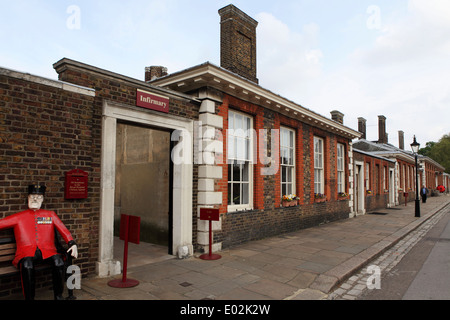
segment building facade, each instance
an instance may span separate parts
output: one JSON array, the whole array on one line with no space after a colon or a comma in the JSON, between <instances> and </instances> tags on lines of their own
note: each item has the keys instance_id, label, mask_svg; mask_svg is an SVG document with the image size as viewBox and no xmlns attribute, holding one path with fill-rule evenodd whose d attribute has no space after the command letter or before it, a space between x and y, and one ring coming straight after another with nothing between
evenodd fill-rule
<instances>
[{"instance_id":1,"label":"building facade","mask_svg":"<svg viewBox=\"0 0 450 320\"><path fill-rule=\"evenodd\" d=\"M241 243L348 217L353 210L349 195L353 187L348 178L353 171L351 145L352 141L359 133L343 125L342 113L333 112L333 119L323 117L260 86L256 76L256 30L257 22L234 6L230 5L218 11L221 17L221 67L207 63L154 79L150 83L165 88L191 94L201 100L200 117L202 132L207 133L200 144L199 191L198 195L199 207L213 207L220 210L221 220L213 224L214 234L213 250ZM207 250L208 238L208 224L199 220L198 245ZM299 199L283 204L283 198L294 194ZM244 60L235 57L246 56Z\"/></svg>"},{"instance_id":2,"label":"building facade","mask_svg":"<svg viewBox=\"0 0 450 320\"><path fill-rule=\"evenodd\" d=\"M397 147L389 143L386 131L386 117L379 115L379 137L377 141L370 141L365 138L366 119L359 118L358 129L361 133L361 138L353 143L354 150L367 156L374 157L395 163L395 167L388 170L393 171L393 178L390 177L391 172L384 172L384 169L380 171L381 166L370 164L369 161L364 161L366 166L364 170L365 184L366 188L371 194L381 192L380 184L372 183L377 180L372 177L381 176L376 172L383 172L382 184L387 191L387 182L392 182L394 191L385 202L385 207L401 204L416 200L416 162L415 155L410 151L405 150L404 135L404 131L399 131L398 135L399 139ZM429 195L438 195L437 189L439 185L444 185L445 181L444 167L430 158L422 155L417 155L418 171L418 184L420 189L424 185L429 191ZM379 202L378 207L382 206L382 202ZM373 187L378 191L372 192ZM390 176L387 180L383 177Z\"/></svg>"},{"instance_id":3,"label":"building facade","mask_svg":"<svg viewBox=\"0 0 450 320\"><path fill-rule=\"evenodd\" d=\"M411 188L414 158L406 153L399 152L392 156L388 149L371 149L375 144L363 139L365 132L354 130L344 125L344 115L335 109L328 118L259 86L256 67L256 21L234 6L230 5L219 10L221 26L221 67L208 62L170 74L164 66L146 66L144 80L138 80L64 57L53 65L59 77L57 81L7 69L0 69L0 210L0 219L26 208L26 185L33 183L45 183L48 189L44 204L45 209L56 211L73 235L79 247L79 258L75 261L84 275L110 276L121 273L120 263L114 257L114 238L118 236L122 214L141 216L141 240L167 247L167 253L182 258L192 256L194 252L207 252L209 247L209 223L200 219L200 208L213 208L219 211L221 220L213 222L213 251L250 241L343 219L375 209L399 204L401 188ZM68 198L66 176L74 170L82 171L87 175L86 198ZM20 280L15 275L0 278L0 295L20 291ZM445 181L428 160L422 159L425 169L421 179L427 183ZM0 238L11 237L11 230L0 231Z\"/></svg>"}]
</instances>

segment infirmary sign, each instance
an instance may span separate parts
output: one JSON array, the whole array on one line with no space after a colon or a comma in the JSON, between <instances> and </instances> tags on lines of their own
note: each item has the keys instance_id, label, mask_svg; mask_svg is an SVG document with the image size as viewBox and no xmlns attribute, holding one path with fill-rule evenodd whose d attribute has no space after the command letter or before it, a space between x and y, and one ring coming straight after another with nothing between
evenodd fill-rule
<instances>
[{"instance_id":1,"label":"infirmary sign","mask_svg":"<svg viewBox=\"0 0 450 320\"><path fill-rule=\"evenodd\" d=\"M137 89L137 93L136 104L137 106L158 111L168 113L169 111L169 98L160 95L154 94L141 90Z\"/></svg>"}]
</instances>

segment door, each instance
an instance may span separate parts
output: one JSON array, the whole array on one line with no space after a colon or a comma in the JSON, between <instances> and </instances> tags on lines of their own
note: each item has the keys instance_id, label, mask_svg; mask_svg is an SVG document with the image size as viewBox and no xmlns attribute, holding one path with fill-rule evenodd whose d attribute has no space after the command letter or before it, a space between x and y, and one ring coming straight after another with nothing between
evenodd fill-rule
<instances>
[{"instance_id":1,"label":"door","mask_svg":"<svg viewBox=\"0 0 450 320\"><path fill-rule=\"evenodd\" d=\"M121 213L141 217L141 241L168 247L171 254L172 229L171 208L172 182L172 170L170 158L171 144L169 131L158 130L153 128L125 123L117 123L116 150L115 208L115 233L117 235Z\"/></svg>"}]
</instances>

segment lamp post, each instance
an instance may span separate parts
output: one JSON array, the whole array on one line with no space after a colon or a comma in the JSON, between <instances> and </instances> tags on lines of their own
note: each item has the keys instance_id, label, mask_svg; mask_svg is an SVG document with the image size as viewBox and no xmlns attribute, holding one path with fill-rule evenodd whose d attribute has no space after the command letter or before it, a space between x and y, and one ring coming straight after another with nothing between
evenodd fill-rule
<instances>
[{"instance_id":1,"label":"lamp post","mask_svg":"<svg viewBox=\"0 0 450 320\"><path fill-rule=\"evenodd\" d=\"M411 145L412 150L415 156L416 176L416 191L415 210L415 217L420 217L420 204L419 193L418 174L418 153L420 145L416 140L416 138L414 135L414 140L412 144Z\"/></svg>"}]
</instances>

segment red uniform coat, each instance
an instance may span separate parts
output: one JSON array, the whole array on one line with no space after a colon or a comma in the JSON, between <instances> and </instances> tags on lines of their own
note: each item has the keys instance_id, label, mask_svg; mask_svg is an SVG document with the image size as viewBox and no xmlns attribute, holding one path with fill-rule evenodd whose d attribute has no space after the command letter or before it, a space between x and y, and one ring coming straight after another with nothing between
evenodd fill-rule
<instances>
[{"instance_id":1,"label":"red uniform coat","mask_svg":"<svg viewBox=\"0 0 450 320\"><path fill-rule=\"evenodd\" d=\"M35 211L31 210L27 210L12 215L0 220L0 229L10 228L14 228L14 232L16 243L16 252L13 264L16 268L21 259L27 257L33 257L37 248L41 250L43 259L46 259L58 253L55 246L55 234L54 229L56 228L66 242L73 241L71 234L59 218L54 211L39 210Z\"/></svg>"}]
</instances>

